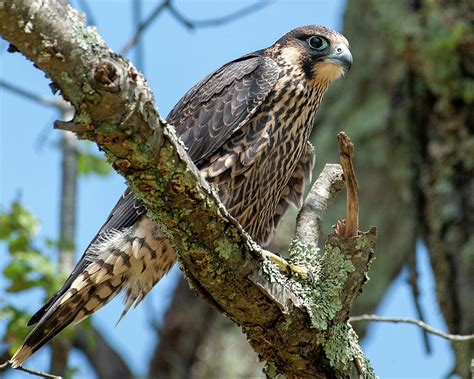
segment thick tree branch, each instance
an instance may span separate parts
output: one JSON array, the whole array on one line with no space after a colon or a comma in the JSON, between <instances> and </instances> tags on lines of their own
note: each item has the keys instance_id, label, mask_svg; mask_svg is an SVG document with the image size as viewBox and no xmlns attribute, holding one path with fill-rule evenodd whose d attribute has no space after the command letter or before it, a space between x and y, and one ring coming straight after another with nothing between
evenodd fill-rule
<instances>
[{"instance_id":1,"label":"thick tree branch","mask_svg":"<svg viewBox=\"0 0 474 379\"><path fill-rule=\"evenodd\" d=\"M375 230L349 237L332 233L321 257L315 246L295 240L290 256L309 257L310 265L301 258L302 268L312 272L313 279L307 281L283 275L226 211L207 182L203 180L170 126L161 119L155 108L152 95L142 74L121 57L111 51L94 29L86 27L82 17L69 6L62 6L52 0L19 0L0 3L0 33L51 78L76 109L75 118L67 125L58 122L59 127L75 131L80 137L96 141L117 171L127 178L128 183L148 207L150 216L154 218L176 247L181 265L196 292L242 327L253 347L267 363L266 372L270 378L280 373L293 377L370 377L373 373L357 342L357 338L347 322L352 302L364 282L368 264L372 258L375 239Z\"/></svg>"}]
</instances>

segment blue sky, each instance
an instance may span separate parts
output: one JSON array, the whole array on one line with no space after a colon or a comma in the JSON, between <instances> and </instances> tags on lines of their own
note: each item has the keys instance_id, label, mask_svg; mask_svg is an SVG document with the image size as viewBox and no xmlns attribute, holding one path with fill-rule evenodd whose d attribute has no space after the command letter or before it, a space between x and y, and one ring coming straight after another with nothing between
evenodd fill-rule
<instances>
[{"instance_id":1,"label":"blue sky","mask_svg":"<svg viewBox=\"0 0 474 379\"><path fill-rule=\"evenodd\" d=\"M166 13L147 31L143 40L145 51L144 69L160 112L164 116L186 91L202 77L226 61L269 45L290 29L307 24L322 24L341 30L344 0L328 1L278 1L256 13L220 27L199 29L192 32L185 29ZM3 208L20 195L23 204L34 212L41 221L40 238L58 236L59 197L59 152L57 148L58 132L52 130L52 122L57 116L53 110L8 93L0 88L0 204ZM430 337L434 352L429 356L424 354L420 330L412 326L380 323L371 325L367 337L361 345L382 378L442 377L450 370L453 358L447 342L437 337ZM148 327L149 314L159 321L170 300L179 271L176 267L152 292L148 299L138 309L131 311L116 328L115 323L122 311L122 305L118 298L99 312L93 320L117 349L127 357L136 374L143 374L155 342L155 337ZM77 256L81 256L83 250L102 223L124 188L124 181L117 173L105 178L80 178L78 195ZM119 50L133 32L129 1L89 1L98 25L98 29L105 40L114 50ZM5 53L6 43L0 42L0 78L44 96L51 96L47 78L21 55ZM379 315L416 317L405 273L401 273L388 292L378 310ZM224 15L251 3L250 1L217 1L177 1L178 8L192 19L202 19ZM418 249L420 268L422 299L427 315L427 321L434 326L445 329L434 295L434 283L425 251L421 243ZM34 311L41 303L42 295L39 291L18 297L18 303ZM44 349L28 362L27 366L47 371L49 359ZM92 372L79 354L73 354L72 364L82 367L77 378L91 378ZM150 1L144 3L144 14L148 13L157 3ZM5 265L5 246L0 246L0 266ZM27 374L9 371L8 378L23 378Z\"/></svg>"}]
</instances>

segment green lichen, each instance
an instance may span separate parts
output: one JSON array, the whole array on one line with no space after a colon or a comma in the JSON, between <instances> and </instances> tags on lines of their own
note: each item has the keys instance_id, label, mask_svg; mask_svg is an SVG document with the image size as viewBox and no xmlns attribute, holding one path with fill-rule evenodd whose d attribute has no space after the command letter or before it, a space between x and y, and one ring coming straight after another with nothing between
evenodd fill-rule
<instances>
[{"instance_id":1,"label":"green lichen","mask_svg":"<svg viewBox=\"0 0 474 379\"><path fill-rule=\"evenodd\" d=\"M287 378L285 376L278 373L278 370L275 364L272 360L268 360L266 363L266 364L263 371L267 378L278 379L283 379Z\"/></svg>"},{"instance_id":2,"label":"green lichen","mask_svg":"<svg viewBox=\"0 0 474 379\"><path fill-rule=\"evenodd\" d=\"M100 93L95 90L88 81L85 81L81 88L82 90L82 101L86 101L92 103L92 104L96 104L101 100L101 96Z\"/></svg>"},{"instance_id":3,"label":"green lichen","mask_svg":"<svg viewBox=\"0 0 474 379\"><path fill-rule=\"evenodd\" d=\"M89 125L92 123L92 119L90 114L89 113L84 111L81 111L75 115L74 120L77 123L83 125Z\"/></svg>"},{"instance_id":4,"label":"green lichen","mask_svg":"<svg viewBox=\"0 0 474 379\"><path fill-rule=\"evenodd\" d=\"M69 85L74 83L73 79L70 76L68 72L63 71L60 75L60 80L64 83Z\"/></svg>"},{"instance_id":5,"label":"green lichen","mask_svg":"<svg viewBox=\"0 0 474 379\"><path fill-rule=\"evenodd\" d=\"M116 131L116 125L106 122L101 122L98 127L97 126L95 130L98 135L108 134Z\"/></svg>"},{"instance_id":6,"label":"green lichen","mask_svg":"<svg viewBox=\"0 0 474 379\"><path fill-rule=\"evenodd\" d=\"M346 371L349 369L349 365L352 360L353 356L351 343L348 331L350 327L345 324L337 324L328 329L327 339L323 346L326 356L329 360L331 365L341 371Z\"/></svg>"},{"instance_id":7,"label":"green lichen","mask_svg":"<svg viewBox=\"0 0 474 379\"><path fill-rule=\"evenodd\" d=\"M76 41L75 41L79 49L83 49L85 51L89 50L91 46L94 47L98 45L103 47L104 42L94 27L90 27L86 26L82 21L77 23L73 24L74 28L73 30L75 33Z\"/></svg>"},{"instance_id":8,"label":"green lichen","mask_svg":"<svg viewBox=\"0 0 474 379\"><path fill-rule=\"evenodd\" d=\"M235 244L230 242L227 238L223 237L222 237L217 240L217 244L215 250L221 257L227 260L228 259L233 255L238 248L236 248Z\"/></svg>"},{"instance_id":9,"label":"green lichen","mask_svg":"<svg viewBox=\"0 0 474 379\"><path fill-rule=\"evenodd\" d=\"M310 270L315 274L319 267L318 258L319 260L319 248L312 244L306 244L295 238L291 243L289 251L289 259L292 263Z\"/></svg>"},{"instance_id":10,"label":"green lichen","mask_svg":"<svg viewBox=\"0 0 474 379\"><path fill-rule=\"evenodd\" d=\"M332 367L334 367L340 371L345 372L349 370L351 362L356 359L364 373L364 378L377 378L370 363L365 357L358 343L358 337L349 324L343 324L339 323L334 325L329 328L326 334L326 341L322 344L325 353Z\"/></svg>"},{"instance_id":11,"label":"green lichen","mask_svg":"<svg viewBox=\"0 0 474 379\"><path fill-rule=\"evenodd\" d=\"M355 244L355 248L360 251L367 250L370 246L371 243L368 235L363 235L359 237L358 237Z\"/></svg>"},{"instance_id":12,"label":"green lichen","mask_svg":"<svg viewBox=\"0 0 474 379\"><path fill-rule=\"evenodd\" d=\"M320 268L318 281L316 282L309 295L312 297L309 307L311 322L314 327L320 330L327 330L329 321L333 319L342 306L340 298L340 294L345 283L349 273L354 271L354 267L351 261L345 258L339 247L326 244L325 252L320 261Z\"/></svg>"}]
</instances>

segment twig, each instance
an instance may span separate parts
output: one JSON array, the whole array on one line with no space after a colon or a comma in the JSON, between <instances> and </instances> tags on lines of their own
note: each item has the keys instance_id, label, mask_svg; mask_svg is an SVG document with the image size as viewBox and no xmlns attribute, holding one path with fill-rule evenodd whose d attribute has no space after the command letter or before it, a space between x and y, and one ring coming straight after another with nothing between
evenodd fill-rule
<instances>
[{"instance_id":1,"label":"twig","mask_svg":"<svg viewBox=\"0 0 474 379\"><path fill-rule=\"evenodd\" d=\"M247 6L227 15L221 17L203 20L190 20L179 11L173 4L171 0L165 0L156 7L144 21L139 24L135 32L125 44L119 52L121 55L126 55L131 48L139 41L143 33L162 12L166 9L175 17L175 19L185 27L190 30L201 27L209 27L218 26L235 20L257 11L267 6L273 2L269 0L263 0Z\"/></svg>"},{"instance_id":2,"label":"twig","mask_svg":"<svg viewBox=\"0 0 474 379\"><path fill-rule=\"evenodd\" d=\"M262 0L250 5L244 7L236 11L224 16L220 17L203 20L191 20L186 17L171 3L168 8L171 14L184 26L189 29L193 29L201 27L212 27L221 25L230 22L234 21L247 15L255 12L271 4L273 2L269 0Z\"/></svg>"},{"instance_id":3,"label":"twig","mask_svg":"<svg viewBox=\"0 0 474 379\"><path fill-rule=\"evenodd\" d=\"M354 146L348 135L344 132L340 132L337 137L337 141L340 149L340 160L344 173L344 179L346 183L346 195L347 199L346 204L346 214L345 225L343 222L339 221L336 229L339 234L348 237L352 237L357 236L359 225L359 209L358 186L352 161L354 152Z\"/></svg>"},{"instance_id":4,"label":"twig","mask_svg":"<svg viewBox=\"0 0 474 379\"><path fill-rule=\"evenodd\" d=\"M21 365L16 368L16 369L29 373L33 375L38 376L45 378L56 379L62 379L62 377L46 373L43 372L30 369L27 368Z\"/></svg>"},{"instance_id":5,"label":"twig","mask_svg":"<svg viewBox=\"0 0 474 379\"><path fill-rule=\"evenodd\" d=\"M125 55L139 40L144 32L152 23L159 15L163 10L170 6L170 0L165 0L159 4L150 14L145 20L139 24L135 32L125 44L120 51L120 55Z\"/></svg>"},{"instance_id":6,"label":"twig","mask_svg":"<svg viewBox=\"0 0 474 379\"><path fill-rule=\"evenodd\" d=\"M41 96L29 91L16 86L3 80L0 80L0 87L5 89L15 94L40 104L52 107L57 108L61 107L64 101L51 98L48 98Z\"/></svg>"},{"instance_id":7,"label":"twig","mask_svg":"<svg viewBox=\"0 0 474 379\"><path fill-rule=\"evenodd\" d=\"M468 335L457 335L446 333L440 330L434 328L422 321L415 319L403 317L401 318L393 317L389 317L374 315L363 315L357 316L350 317L349 322L372 321L384 322L401 323L408 323L416 325L430 333L452 341L465 341L474 340L474 334Z\"/></svg>"},{"instance_id":8,"label":"twig","mask_svg":"<svg viewBox=\"0 0 474 379\"><path fill-rule=\"evenodd\" d=\"M326 164L323 170L313 185L307 197L303 206L298 215L296 223L296 238L304 243L317 245L322 233L321 228L323 219L328 207L332 201L336 193L344 187L343 170L339 164Z\"/></svg>"},{"instance_id":9,"label":"twig","mask_svg":"<svg viewBox=\"0 0 474 379\"><path fill-rule=\"evenodd\" d=\"M50 374L35 370L29 369L21 365L15 368L15 369L26 372L33 375L45 378L56 379L63 379L61 378L63 377ZM7 361L0 365L0 369L2 369L8 366L9 362Z\"/></svg>"}]
</instances>

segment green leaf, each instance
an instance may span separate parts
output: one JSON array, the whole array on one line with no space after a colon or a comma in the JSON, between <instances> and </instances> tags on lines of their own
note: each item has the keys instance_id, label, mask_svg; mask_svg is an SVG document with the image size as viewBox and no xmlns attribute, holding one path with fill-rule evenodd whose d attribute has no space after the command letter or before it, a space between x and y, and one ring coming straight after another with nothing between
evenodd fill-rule
<instances>
[{"instance_id":1,"label":"green leaf","mask_svg":"<svg viewBox=\"0 0 474 379\"><path fill-rule=\"evenodd\" d=\"M79 150L77 165L77 170L79 174L87 176L93 174L101 176L105 176L111 173L112 169L103 156L100 156L93 152L92 152L90 144L86 144L81 152Z\"/></svg>"}]
</instances>

